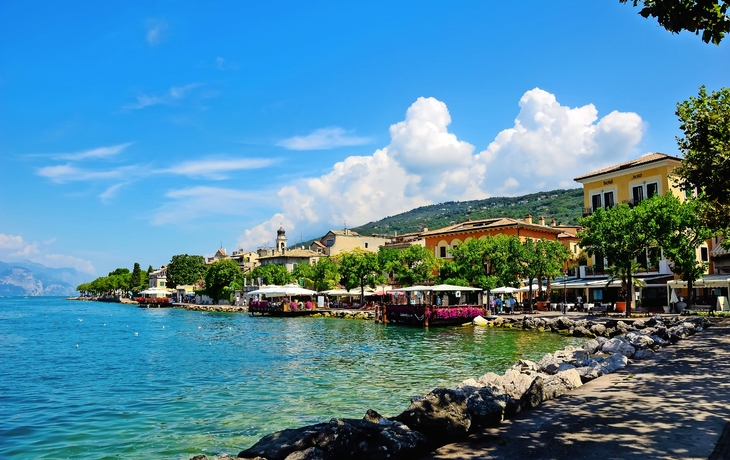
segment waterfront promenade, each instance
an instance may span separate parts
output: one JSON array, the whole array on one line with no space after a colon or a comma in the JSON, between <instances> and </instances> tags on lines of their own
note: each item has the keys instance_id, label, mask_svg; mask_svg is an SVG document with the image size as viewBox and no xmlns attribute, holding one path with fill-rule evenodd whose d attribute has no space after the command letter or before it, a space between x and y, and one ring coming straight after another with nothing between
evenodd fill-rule
<instances>
[{"instance_id":1,"label":"waterfront promenade","mask_svg":"<svg viewBox=\"0 0 730 460\"><path fill-rule=\"evenodd\" d=\"M494 427L472 435L465 441L444 446L421 460L534 459L730 459L730 319L714 320L714 325L686 340L665 348L652 360L637 361L618 372L601 377L569 393Z\"/></svg>"}]
</instances>

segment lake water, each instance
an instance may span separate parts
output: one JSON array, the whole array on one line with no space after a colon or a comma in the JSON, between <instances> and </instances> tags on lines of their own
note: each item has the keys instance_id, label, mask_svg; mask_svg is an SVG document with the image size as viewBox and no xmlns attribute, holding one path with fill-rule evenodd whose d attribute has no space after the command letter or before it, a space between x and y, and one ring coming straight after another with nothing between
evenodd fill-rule
<instances>
[{"instance_id":1,"label":"lake water","mask_svg":"<svg viewBox=\"0 0 730 460\"><path fill-rule=\"evenodd\" d=\"M361 418L369 407L389 417L407 408L410 397L492 371L501 373L521 357L538 359L545 353L582 341L553 334L466 327L423 329L376 325L372 321L314 318L253 318L246 314L203 313L172 309L142 309L129 305L72 301L47 297L25 298L0 298L0 458L54 459L147 458L188 459L196 454L237 453L270 432L326 421L333 417Z\"/></svg>"}]
</instances>

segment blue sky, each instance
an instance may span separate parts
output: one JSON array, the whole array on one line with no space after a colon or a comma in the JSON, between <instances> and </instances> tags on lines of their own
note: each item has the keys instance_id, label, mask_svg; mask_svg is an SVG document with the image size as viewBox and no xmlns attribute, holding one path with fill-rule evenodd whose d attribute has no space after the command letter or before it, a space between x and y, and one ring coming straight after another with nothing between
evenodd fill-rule
<instances>
[{"instance_id":1,"label":"blue sky","mask_svg":"<svg viewBox=\"0 0 730 460\"><path fill-rule=\"evenodd\" d=\"M163 265L176 253L211 255L222 245L229 252L273 243L276 229L283 224L291 242L320 236L333 227L354 226L430 203L520 194L576 185L573 176L655 151L677 155L675 103L695 94L702 83L715 90L730 84L730 38L719 46L707 45L692 33L672 35L617 0L565 2L363 2L356 6L341 2L55 2L5 1L0 4L0 247L0 261L29 259L53 267L74 267L96 277L120 267Z\"/></svg>"}]
</instances>

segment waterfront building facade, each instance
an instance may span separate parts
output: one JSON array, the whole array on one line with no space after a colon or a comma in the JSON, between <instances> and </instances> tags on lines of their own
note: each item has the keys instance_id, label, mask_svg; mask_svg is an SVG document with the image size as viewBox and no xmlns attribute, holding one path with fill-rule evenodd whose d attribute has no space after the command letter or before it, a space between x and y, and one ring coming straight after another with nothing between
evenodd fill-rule
<instances>
[{"instance_id":1,"label":"waterfront building facade","mask_svg":"<svg viewBox=\"0 0 730 460\"><path fill-rule=\"evenodd\" d=\"M357 248L372 252L378 252L380 246L384 246L391 239L388 237L374 235L370 236L364 236L345 227L343 230L330 230L316 243L310 244L310 250L319 251L320 249L325 256L333 256L342 252L351 251Z\"/></svg>"},{"instance_id":2,"label":"waterfront building facade","mask_svg":"<svg viewBox=\"0 0 730 460\"><path fill-rule=\"evenodd\" d=\"M661 153L651 153L630 161L615 165L577 177L573 180L582 184L584 189L584 216L590 215L598 208L611 208L621 203L636 206L644 199L670 192L681 199L685 199L685 195L672 177L673 170L682 164L680 158ZM644 254L637 259L640 266L640 273L658 275L672 276L672 272L668 261L664 257L660 247L649 247ZM582 277L603 276L607 263L605 254L589 258ZM696 248L698 261L710 262L710 241Z\"/></svg>"},{"instance_id":3,"label":"waterfront building facade","mask_svg":"<svg viewBox=\"0 0 730 460\"><path fill-rule=\"evenodd\" d=\"M483 239L489 235L494 236L501 234L509 236L513 235L524 241L529 238L537 240L543 238L550 240L559 240L558 236L566 232L561 228L545 225L545 218L540 218L539 224L533 223L532 216L528 214L523 221L510 218L492 218L477 220L469 220L439 229L421 232L420 236L424 241L425 247L434 252L437 259L452 260L451 249L471 239Z\"/></svg>"},{"instance_id":4,"label":"waterfront building facade","mask_svg":"<svg viewBox=\"0 0 730 460\"><path fill-rule=\"evenodd\" d=\"M163 265L158 270L152 271L149 275L149 288L154 288L167 289L167 267Z\"/></svg>"}]
</instances>

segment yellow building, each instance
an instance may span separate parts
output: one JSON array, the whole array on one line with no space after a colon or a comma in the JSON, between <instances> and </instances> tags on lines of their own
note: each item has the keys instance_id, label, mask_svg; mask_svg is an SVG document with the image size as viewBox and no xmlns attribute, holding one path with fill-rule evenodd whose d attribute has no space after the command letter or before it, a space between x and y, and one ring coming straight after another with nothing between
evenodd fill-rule
<instances>
[{"instance_id":1,"label":"yellow building","mask_svg":"<svg viewBox=\"0 0 730 460\"><path fill-rule=\"evenodd\" d=\"M584 188L584 216L591 215L597 208L610 208L622 203L632 206L639 204L642 200L655 195L662 195L669 191L683 200L686 196L672 177L674 169L681 165L681 158L661 153L650 153L636 159L576 177L574 180L582 184ZM674 278L669 262L664 257L660 247L649 247L644 254L638 257L637 261L641 267L638 275L647 281L650 287L660 288L666 281ZM600 277L605 275L604 271L607 261L605 257L598 255L588 259L587 266L580 267L580 278ZM707 242L697 248L697 259L709 262L710 249Z\"/></svg>"},{"instance_id":2,"label":"yellow building","mask_svg":"<svg viewBox=\"0 0 730 460\"><path fill-rule=\"evenodd\" d=\"M640 203L644 199L656 194L662 195L671 190L676 196L683 196L678 186L670 177L672 171L682 163L680 158L660 153L651 153L630 161L606 168L577 177L574 180L584 185L584 215L591 214L596 208L609 208L621 203L633 205Z\"/></svg>"}]
</instances>

